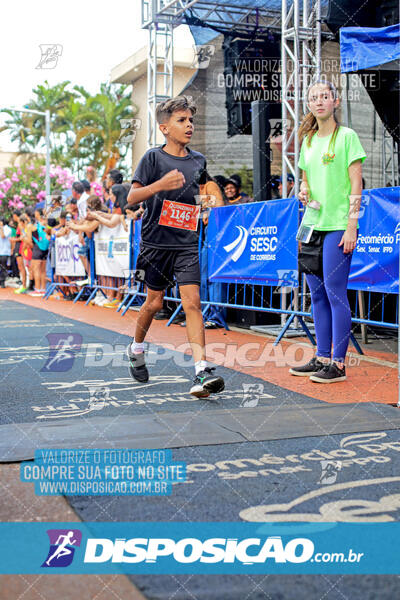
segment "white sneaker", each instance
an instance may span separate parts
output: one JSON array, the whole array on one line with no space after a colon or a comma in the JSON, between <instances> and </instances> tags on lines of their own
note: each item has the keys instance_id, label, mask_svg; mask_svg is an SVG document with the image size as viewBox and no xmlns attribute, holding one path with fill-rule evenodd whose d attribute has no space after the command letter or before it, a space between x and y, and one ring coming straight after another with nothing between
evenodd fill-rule
<instances>
[{"instance_id":1,"label":"white sneaker","mask_svg":"<svg viewBox=\"0 0 400 600\"><path fill-rule=\"evenodd\" d=\"M102 296L98 298L96 297L94 304L98 306L102 306L106 303L108 302L108 298L101 295Z\"/></svg>"},{"instance_id":2,"label":"white sneaker","mask_svg":"<svg viewBox=\"0 0 400 600\"><path fill-rule=\"evenodd\" d=\"M74 284L78 286L83 286L88 284L89 283L89 279L87 277L86 279L78 281L75 281Z\"/></svg>"}]
</instances>

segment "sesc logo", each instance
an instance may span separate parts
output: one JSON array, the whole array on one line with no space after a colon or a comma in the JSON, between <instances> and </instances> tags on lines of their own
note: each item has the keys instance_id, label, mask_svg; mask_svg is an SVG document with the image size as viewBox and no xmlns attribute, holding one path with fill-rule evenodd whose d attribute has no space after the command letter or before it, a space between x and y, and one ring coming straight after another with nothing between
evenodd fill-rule
<instances>
[{"instance_id":1,"label":"sesc logo","mask_svg":"<svg viewBox=\"0 0 400 600\"><path fill-rule=\"evenodd\" d=\"M223 247L226 252L228 253L234 250L233 255L232 253L231 259L235 262L240 258L244 251L246 246L249 233L243 226L235 226L239 231L238 237L231 243Z\"/></svg>"},{"instance_id":2,"label":"sesc logo","mask_svg":"<svg viewBox=\"0 0 400 600\"><path fill-rule=\"evenodd\" d=\"M314 545L312 541L306 538L295 538L284 544L280 536L270 536L264 540L260 538L247 538L242 540L226 538L211 538L204 540L193 538L184 538L177 541L169 538L134 538L130 539L120 538L115 539L91 538L87 540L84 563L104 563L110 561L114 563L156 563L159 558L169 557L182 564L198 563L206 563L211 564L240 562L246 564L264 563L269 559L279 563L303 563L311 559L314 552Z\"/></svg>"},{"instance_id":3,"label":"sesc logo","mask_svg":"<svg viewBox=\"0 0 400 600\"><path fill-rule=\"evenodd\" d=\"M82 534L80 530L75 529L69 530L59 529L47 530L50 543L50 546L47 557L41 567L52 567L56 568L69 566L72 562L74 557L75 548L80 546L82 538Z\"/></svg>"}]
</instances>

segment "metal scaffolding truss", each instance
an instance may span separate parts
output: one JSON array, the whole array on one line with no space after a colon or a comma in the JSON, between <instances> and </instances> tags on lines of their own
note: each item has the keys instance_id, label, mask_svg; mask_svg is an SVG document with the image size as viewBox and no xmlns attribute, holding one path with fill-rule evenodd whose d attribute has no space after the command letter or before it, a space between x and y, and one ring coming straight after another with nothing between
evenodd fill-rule
<instances>
[{"instance_id":1,"label":"metal scaffolding truss","mask_svg":"<svg viewBox=\"0 0 400 600\"><path fill-rule=\"evenodd\" d=\"M299 189L299 171L298 167L299 151L299 142L297 134L301 119L301 111L304 115L307 111L307 89L312 77L320 77L321 53L321 7L320 0L313 2L302 0L302 13L300 17L300 0L295 0L288 9L287 0L282 0L282 27L281 31L282 43L282 188L282 198L287 196L287 176L290 172L295 178L295 185L294 192L297 196Z\"/></svg>"},{"instance_id":2,"label":"metal scaffolding truss","mask_svg":"<svg viewBox=\"0 0 400 600\"><path fill-rule=\"evenodd\" d=\"M166 23L154 23L149 28L149 52L147 68L147 117L148 147L154 147L157 143L157 135L156 108L157 104L168 98L172 97L173 93L173 25Z\"/></svg>"},{"instance_id":3,"label":"metal scaffolding truss","mask_svg":"<svg viewBox=\"0 0 400 600\"><path fill-rule=\"evenodd\" d=\"M142 26L146 28L150 27L152 22L163 23L170 23L177 26L189 20L194 24L202 22L209 27L214 27L223 32L227 32L233 28L238 32L254 33L255 29L276 27L280 29L280 9L263 6L258 7L244 1L240 4L207 0L143 0Z\"/></svg>"},{"instance_id":4,"label":"metal scaffolding truss","mask_svg":"<svg viewBox=\"0 0 400 600\"><path fill-rule=\"evenodd\" d=\"M319 74L321 46L321 15L320 0L294 0L287 10L287 0L282 0L282 11L277 1L274 7L256 6L257 2L240 4L207 0L142 0L142 27L149 29L148 90L148 147L156 146L157 131L155 115L157 103L173 95L173 33L175 27L188 22L193 25L204 25L212 28L219 33L234 32L234 36L246 35L261 36L268 31L282 31L282 108L283 130L282 158L284 195L286 193L287 172L291 172L296 175L299 149L295 132L298 128L300 120L300 102L303 97L306 74ZM289 116L293 122L293 130L289 131L288 122ZM289 150L294 138L294 152ZM297 65L294 69L290 70L290 64ZM298 186L298 177L296 177L296 193ZM300 27L300 10L302 22Z\"/></svg>"},{"instance_id":5,"label":"metal scaffolding truss","mask_svg":"<svg viewBox=\"0 0 400 600\"><path fill-rule=\"evenodd\" d=\"M382 179L381 183L382 187L386 187L387 185L394 186L399 186L399 166L398 164L399 156L397 143L392 136L383 123L382 124Z\"/></svg>"}]
</instances>

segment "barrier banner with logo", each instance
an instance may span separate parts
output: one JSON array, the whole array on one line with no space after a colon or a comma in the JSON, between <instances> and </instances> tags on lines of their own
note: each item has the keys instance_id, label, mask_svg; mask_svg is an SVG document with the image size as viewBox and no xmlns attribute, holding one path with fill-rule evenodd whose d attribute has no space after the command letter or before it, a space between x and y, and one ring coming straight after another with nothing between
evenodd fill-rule
<instances>
[{"instance_id":1,"label":"barrier banner with logo","mask_svg":"<svg viewBox=\"0 0 400 600\"><path fill-rule=\"evenodd\" d=\"M208 261L209 280L213 281L294 286L298 286L297 246L296 237L298 222L298 200L293 198L233 206L218 207L211 211L208 227L208 240L209 244Z\"/></svg>"},{"instance_id":2,"label":"barrier banner with logo","mask_svg":"<svg viewBox=\"0 0 400 600\"><path fill-rule=\"evenodd\" d=\"M85 272L82 261L77 253L81 245L79 241L79 236L74 232L70 231L67 236L60 237L55 239L55 274L65 276L85 276Z\"/></svg>"},{"instance_id":3,"label":"barrier banner with logo","mask_svg":"<svg viewBox=\"0 0 400 600\"><path fill-rule=\"evenodd\" d=\"M122 225L112 228L100 225L100 226L94 237L95 243L95 252L96 274L100 275L123 278L129 273L129 262L130 236L128 231L126 231Z\"/></svg>"},{"instance_id":4,"label":"barrier banner with logo","mask_svg":"<svg viewBox=\"0 0 400 600\"><path fill-rule=\"evenodd\" d=\"M357 246L352 261L348 287L350 289L363 290L386 293L399 293L399 258L400 224L399 187L373 189L363 192L359 221L359 232Z\"/></svg>"}]
</instances>

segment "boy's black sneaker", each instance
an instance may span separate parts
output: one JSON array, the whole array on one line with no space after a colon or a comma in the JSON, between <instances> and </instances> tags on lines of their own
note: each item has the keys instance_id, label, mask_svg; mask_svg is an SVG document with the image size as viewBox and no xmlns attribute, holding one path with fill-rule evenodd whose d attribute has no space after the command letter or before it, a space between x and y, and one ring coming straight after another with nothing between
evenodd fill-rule
<instances>
[{"instance_id":1,"label":"boy's black sneaker","mask_svg":"<svg viewBox=\"0 0 400 600\"><path fill-rule=\"evenodd\" d=\"M202 371L197 374L194 379L192 386L190 390L190 394L195 396L199 398L208 397L210 393L216 393L220 392L224 390L225 386L223 378L212 373L216 369L207 367Z\"/></svg>"},{"instance_id":2,"label":"boy's black sneaker","mask_svg":"<svg viewBox=\"0 0 400 600\"><path fill-rule=\"evenodd\" d=\"M167 320L171 317L172 313L171 311L163 308L158 312L155 314L154 319L155 320Z\"/></svg>"},{"instance_id":3,"label":"boy's black sneaker","mask_svg":"<svg viewBox=\"0 0 400 600\"><path fill-rule=\"evenodd\" d=\"M185 322L186 321L186 317L184 312L179 312L175 317L172 322L172 324L181 324Z\"/></svg>"},{"instance_id":4,"label":"boy's black sneaker","mask_svg":"<svg viewBox=\"0 0 400 600\"><path fill-rule=\"evenodd\" d=\"M307 364L298 367L294 367L289 370L289 373L296 376L309 376L321 370L325 365L325 364L321 362L318 358L314 356Z\"/></svg>"},{"instance_id":5,"label":"boy's black sneaker","mask_svg":"<svg viewBox=\"0 0 400 600\"><path fill-rule=\"evenodd\" d=\"M346 380L346 376L345 367L340 368L334 363L329 364L325 366L319 371L311 376L310 379L311 381L321 383L332 383Z\"/></svg>"},{"instance_id":6,"label":"boy's black sneaker","mask_svg":"<svg viewBox=\"0 0 400 600\"><path fill-rule=\"evenodd\" d=\"M132 352L130 343L127 348L127 355L129 359L129 371L132 378L141 383L146 383L149 379L149 375L148 370L145 363L145 357L144 353L136 354Z\"/></svg>"}]
</instances>

